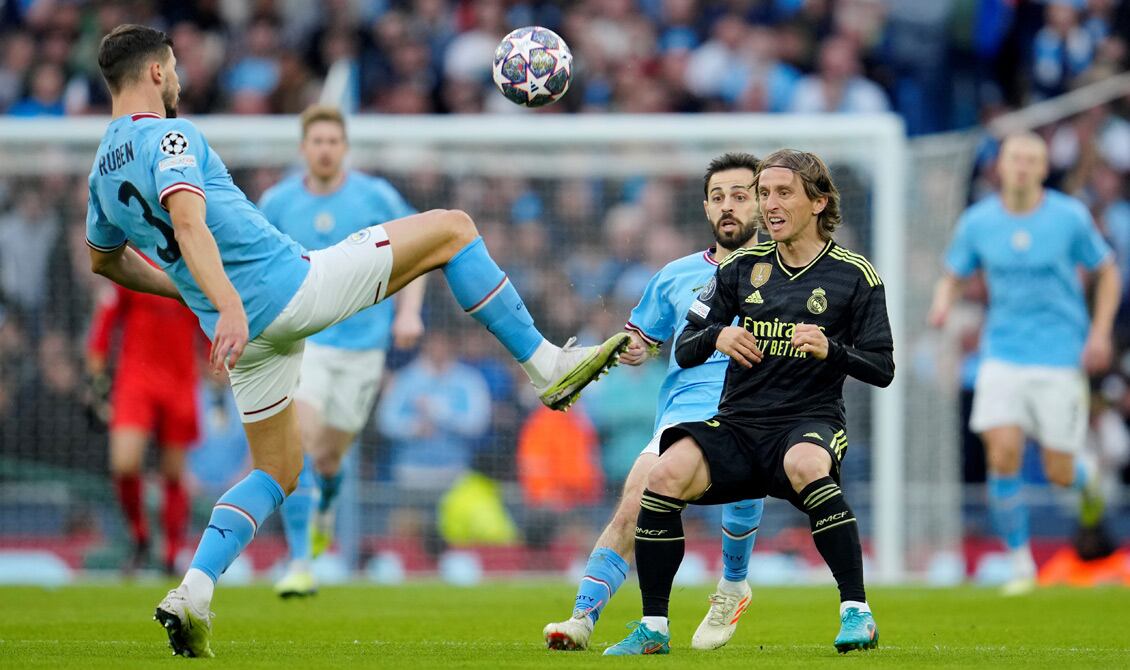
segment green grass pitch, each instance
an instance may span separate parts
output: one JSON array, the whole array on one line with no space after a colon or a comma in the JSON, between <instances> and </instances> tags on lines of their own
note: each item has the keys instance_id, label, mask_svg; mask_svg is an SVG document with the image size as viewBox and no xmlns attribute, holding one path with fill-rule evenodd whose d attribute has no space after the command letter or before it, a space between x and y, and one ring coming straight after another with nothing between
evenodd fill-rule
<instances>
[{"instance_id":1,"label":"green grass pitch","mask_svg":"<svg viewBox=\"0 0 1130 670\"><path fill-rule=\"evenodd\" d=\"M837 628L835 587L759 588L731 644L713 653L689 650L689 639L705 611L709 587L677 587L672 599L672 655L652 658L602 658L600 652L628 632L623 624L639 616L639 595L632 579L607 608L594 634L594 648L584 652L551 652L544 649L540 633L543 624L567 616L575 587L565 582L501 582L467 589L426 582L394 587L363 585L326 588L314 598L302 601L279 601L266 586L219 589L215 603L214 662L172 658L162 629L149 618L166 587L159 584L67 587L62 589L0 588L0 668L145 668L203 664L217 668L521 668L591 668L598 665L697 668L857 667L1130 668L1130 590L1115 588L1088 590L1047 589L1020 599L1002 599L992 590L965 587L952 589L876 588L868 592L880 627L880 649L839 656L831 645Z\"/></svg>"}]
</instances>

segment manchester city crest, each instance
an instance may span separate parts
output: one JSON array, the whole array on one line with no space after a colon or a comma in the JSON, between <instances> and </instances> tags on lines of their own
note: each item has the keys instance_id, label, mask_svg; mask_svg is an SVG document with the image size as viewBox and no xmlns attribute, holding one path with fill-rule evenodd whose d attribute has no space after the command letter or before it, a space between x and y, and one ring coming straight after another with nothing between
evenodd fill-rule
<instances>
[{"instance_id":1,"label":"manchester city crest","mask_svg":"<svg viewBox=\"0 0 1130 670\"><path fill-rule=\"evenodd\" d=\"M349 241L354 244L361 244L368 240L371 235L370 230L366 228L358 231L352 234L348 237Z\"/></svg>"},{"instance_id":2,"label":"manchester city crest","mask_svg":"<svg viewBox=\"0 0 1130 670\"><path fill-rule=\"evenodd\" d=\"M806 304L808 311L817 315L824 313L828 307L828 302L825 290L821 288L817 288L813 290Z\"/></svg>"},{"instance_id":3,"label":"manchester city crest","mask_svg":"<svg viewBox=\"0 0 1130 670\"><path fill-rule=\"evenodd\" d=\"M335 222L333 215L328 212L320 212L315 218L314 224L315 230L321 233L328 233L334 228Z\"/></svg>"},{"instance_id":4,"label":"manchester city crest","mask_svg":"<svg viewBox=\"0 0 1130 670\"><path fill-rule=\"evenodd\" d=\"M752 268L750 282L755 289L759 288L767 282L770 277L772 269L772 265L769 263L758 263Z\"/></svg>"}]
</instances>

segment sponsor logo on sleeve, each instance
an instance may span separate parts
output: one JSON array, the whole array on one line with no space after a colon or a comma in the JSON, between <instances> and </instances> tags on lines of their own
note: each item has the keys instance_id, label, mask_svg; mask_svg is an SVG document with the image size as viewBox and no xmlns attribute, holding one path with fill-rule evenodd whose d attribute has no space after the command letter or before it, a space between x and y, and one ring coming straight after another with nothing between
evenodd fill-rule
<instances>
[{"instance_id":1,"label":"sponsor logo on sleeve","mask_svg":"<svg viewBox=\"0 0 1130 670\"><path fill-rule=\"evenodd\" d=\"M165 171L176 168L195 167L197 166L195 155L181 155L161 160L158 164L159 171Z\"/></svg>"},{"instance_id":2,"label":"sponsor logo on sleeve","mask_svg":"<svg viewBox=\"0 0 1130 670\"><path fill-rule=\"evenodd\" d=\"M703 303L699 300L695 300L690 307L690 312L695 314L704 319L707 318L710 312L710 307Z\"/></svg>"}]
</instances>

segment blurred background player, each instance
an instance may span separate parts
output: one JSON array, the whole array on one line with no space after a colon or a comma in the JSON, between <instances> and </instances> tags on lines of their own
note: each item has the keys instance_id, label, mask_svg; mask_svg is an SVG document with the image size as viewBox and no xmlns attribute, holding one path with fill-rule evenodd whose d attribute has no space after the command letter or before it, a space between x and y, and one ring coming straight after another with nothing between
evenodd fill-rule
<instances>
[{"instance_id":1,"label":"blurred background player","mask_svg":"<svg viewBox=\"0 0 1130 670\"><path fill-rule=\"evenodd\" d=\"M227 167L193 124L175 118L180 89L171 39L161 30L123 23L101 39L98 62L112 95L113 114L91 166L86 230L91 270L126 287L186 301L212 339L210 362L214 370L227 367L252 454L253 470L217 501L183 581L160 601L154 613L176 655L212 657L211 603L218 578L252 540L260 526L295 488L304 461L297 417L291 402L298 380L305 338L385 299L429 271L441 269L458 304L496 337L523 369L544 405L563 411L577 400L582 389L614 365L631 339L622 332L593 347L555 346L543 337L510 280L491 257L471 217L459 210L434 210L363 229L331 248L309 252L273 227L232 181ZM131 241L161 264L157 270L127 245Z\"/></svg>"},{"instance_id":2,"label":"blurred background player","mask_svg":"<svg viewBox=\"0 0 1130 670\"><path fill-rule=\"evenodd\" d=\"M400 348L413 347L424 329L421 314L425 277L421 277L397 294L394 301L385 301L307 338L295 401L306 455L298 486L283 505L282 518L291 558L287 573L276 585L276 592L283 597L310 595L317 589L309 562L331 546L334 526L333 504L342 483L342 460L370 416L378 393L390 339ZM312 106L301 115L302 139L300 148L307 169L280 182L265 193L259 205L267 220L307 249L324 249L365 228L416 213L388 181L345 168L347 142L344 117L336 107Z\"/></svg>"},{"instance_id":3,"label":"blurred background player","mask_svg":"<svg viewBox=\"0 0 1130 670\"><path fill-rule=\"evenodd\" d=\"M667 375L659 394L654 436L638 457L626 479L622 495L613 516L594 546L578 589L571 618L544 626L543 634L548 648L566 650L587 649L593 628L606 605L625 580L634 550L634 529L648 473L659 459L659 439L667 428L680 422L710 419L716 412L729 359L718 351L703 365L684 369L670 356ZM697 293L711 281L719 264L734 250L755 244L760 219L756 198L751 189L758 166L757 158L747 153L726 153L711 161L704 176L704 209L716 243L712 248L672 261L652 277L625 327L633 340L620 362L638 366L657 353L662 342L677 336L687 324L685 317ZM764 501L759 499L724 505L722 519L722 548L724 573L710 599L711 606L691 641L695 649L715 649L727 643L735 632L737 623L750 602L751 592L746 580L749 559L761 519Z\"/></svg>"},{"instance_id":4,"label":"blurred background player","mask_svg":"<svg viewBox=\"0 0 1130 670\"><path fill-rule=\"evenodd\" d=\"M184 305L168 298L132 291L115 284L107 287L94 313L88 340L86 364L89 374L103 386L110 385L109 420L110 471L121 508L134 544L126 569L129 573L147 567L151 540L144 503L143 468L147 446L152 440L159 448L163 498L161 516L164 539L162 566L168 575L174 572L177 553L183 543L190 512L190 498L184 482L186 450L198 437L197 399L197 360L202 344L197 318Z\"/></svg>"},{"instance_id":5,"label":"blurred background player","mask_svg":"<svg viewBox=\"0 0 1130 670\"><path fill-rule=\"evenodd\" d=\"M938 281L928 318L931 326L942 327L959 292L961 280L982 269L986 277L989 298L982 359L976 382L970 428L981 435L986 450L990 515L1012 558L1012 575L1001 591L1007 595L1023 594L1035 588L1037 568L1029 546L1028 513L1023 498L1021 468L1026 435L1040 443L1043 469L1050 482L1081 492L1081 526L1093 529L1101 520L1103 505L1094 468L1082 456L1088 422L1089 389L1085 372L1100 373L1110 367L1113 351L1112 330L1121 292L1120 277L1111 252L1082 202L1042 185L1049 172L1047 145L1037 134L1025 133L1008 137L1002 144L998 165L1000 192L972 206L962 215L945 258L946 274ZM1096 273L1093 313L1089 320L1078 267Z\"/></svg>"}]
</instances>

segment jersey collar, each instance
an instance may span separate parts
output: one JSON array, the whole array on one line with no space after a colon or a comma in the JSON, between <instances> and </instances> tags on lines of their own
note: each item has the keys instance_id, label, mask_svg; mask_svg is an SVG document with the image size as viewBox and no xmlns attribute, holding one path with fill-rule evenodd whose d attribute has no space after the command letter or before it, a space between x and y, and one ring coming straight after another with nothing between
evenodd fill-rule
<instances>
[{"instance_id":1,"label":"jersey collar","mask_svg":"<svg viewBox=\"0 0 1130 670\"><path fill-rule=\"evenodd\" d=\"M706 261L712 265L717 266L720 264L715 258L716 250L716 246L712 246L703 252L703 256Z\"/></svg>"},{"instance_id":2,"label":"jersey collar","mask_svg":"<svg viewBox=\"0 0 1130 670\"><path fill-rule=\"evenodd\" d=\"M828 240L823 248L814 259L801 269L793 272L783 261L779 253L779 244L774 244L774 254L778 265L782 271L788 276L790 281L795 279L801 276L811 268L830 251L834 244L834 240Z\"/></svg>"},{"instance_id":3,"label":"jersey collar","mask_svg":"<svg viewBox=\"0 0 1130 670\"><path fill-rule=\"evenodd\" d=\"M152 112L138 112L130 115L131 121L137 121L141 119L148 118L159 119L163 118L159 114Z\"/></svg>"}]
</instances>

